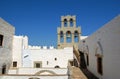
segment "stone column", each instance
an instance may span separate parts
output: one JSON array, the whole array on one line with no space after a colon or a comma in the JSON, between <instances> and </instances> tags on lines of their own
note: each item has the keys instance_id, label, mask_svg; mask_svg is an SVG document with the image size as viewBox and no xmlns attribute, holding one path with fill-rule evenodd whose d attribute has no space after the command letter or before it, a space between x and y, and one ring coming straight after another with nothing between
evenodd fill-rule
<instances>
[{"instance_id":1,"label":"stone column","mask_svg":"<svg viewBox=\"0 0 120 79\"><path fill-rule=\"evenodd\" d=\"M66 34L64 34L64 43L66 43Z\"/></svg>"},{"instance_id":2,"label":"stone column","mask_svg":"<svg viewBox=\"0 0 120 79\"><path fill-rule=\"evenodd\" d=\"M68 25L66 26L70 27L70 21L68 19L67 23Z\"/></svg>"},{"instance_id":3,"label":"stone column","mask_svg":"<svg viewBox=\"0 0 120 79\"><path fill-rule=\"evenodd\" d=\"M58 34L58 45L60 42L60 34Z\"/></svg>"},{"instance_id":4,"label":"stone column","mask_svg":"<svg viewBox=\"0 0 120 79\"><path fill-rule=\"evenodd\" d=\"M74 19L73 23L73 27L76 27L76 21Z\"/></svg>"}]
</instances>

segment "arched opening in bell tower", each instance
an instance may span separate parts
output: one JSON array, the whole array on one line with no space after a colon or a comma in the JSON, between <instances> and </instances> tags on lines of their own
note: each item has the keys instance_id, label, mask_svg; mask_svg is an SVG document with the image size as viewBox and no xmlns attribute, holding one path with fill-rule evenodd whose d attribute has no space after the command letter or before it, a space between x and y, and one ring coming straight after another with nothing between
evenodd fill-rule
<instances>
[{"instance_id":1,"label":"arched opening in bell tower","mask_svg":"<svg viewBox=\"0 0 120 79\"><path fill-rule=\"evenodd\" d=\"M78 31L75 31L74 34L74 42L79 42L79 35Z\"/></svg>"},{"instance_id":2,"label":"arched opening in bell tower","mask_svg":"<svg viewBox=\"0 0 120 79\"><path fill-rule=\"evenodd\" d=\"M73 27L74 23L73 24L73 19L71 17L70 22L70 27Z\"/></svg>"},{"instance_id":3,"label":"arched opening in bell tower","mask_svg":"<svg viewBox=\"0 0 120 79\"><path fill-rule=\"evenodd\" d=\"M66 34L66 41L67 43L71 43L72 41L72 35L70 31L67 31Z\"/></svg>"},{"instance_id":4,"label":"arched opening in bell tower","mask_svg":"<svg viewBox=\"0 0 120 79\"><path fill-rule=\"evenodd\" d=\"M60 43L63 43L64 41L64 35L62 30L60 33Z\"/></svg>"},{"instance_id":5,"label":"arched opening in bell tower","mask_svg":"<svg viewBox=\"0 0 120 79\"><path fill-rule=\"evenodd\" d=\"M67 27L68 23L67 25L67 19L64 19L64 27Z\"/></svg>"}]
</instances>

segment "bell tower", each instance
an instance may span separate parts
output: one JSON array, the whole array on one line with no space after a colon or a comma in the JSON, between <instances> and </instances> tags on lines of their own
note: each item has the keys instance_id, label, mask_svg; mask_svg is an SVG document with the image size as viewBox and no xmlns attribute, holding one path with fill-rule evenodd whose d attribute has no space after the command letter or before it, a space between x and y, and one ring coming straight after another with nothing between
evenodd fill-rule
<instances>
[{"instance_id":1,"label":"bell tower","mask_svg":"<svg viewBox=\"0 0 120 79\"><path fill-rule=\"evenodd\" d=\"M61 26L57 28L58 42L58 47L57 45L58 48L71 47L74 45L76 45L77 46L80 41L80 39L81 31L79 30L81 30L79 26L78 28L76 25L76 16L72 16L69 15L65 16L61 16Z\"/></svg>"}]
</instances>

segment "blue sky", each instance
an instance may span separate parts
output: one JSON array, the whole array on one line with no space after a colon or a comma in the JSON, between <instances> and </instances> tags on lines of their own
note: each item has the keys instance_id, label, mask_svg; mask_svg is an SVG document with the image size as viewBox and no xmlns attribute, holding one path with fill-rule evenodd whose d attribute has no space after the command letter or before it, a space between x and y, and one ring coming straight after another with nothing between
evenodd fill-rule
<instances>
[{"instance_id":1,"label":"blue sky","mask_svg":"<svg viewBox=\"0 0 120 79\"><path fill-rule=\"evenodd\" d=\"M15 27L16 31L15 30L15 35L27 35L29 38L29 44L32 45L45 45L49 46L52 45L56 46L57 42L57 27L61 26L60 25L60 16L65 15L76 15L77 25L77 26L81 26L82 31L82 35L89 35L93 33L116 16L119 14L120 14L120 0L0 0L0 17L1 17Z\"/></svg>"}]
</instances>

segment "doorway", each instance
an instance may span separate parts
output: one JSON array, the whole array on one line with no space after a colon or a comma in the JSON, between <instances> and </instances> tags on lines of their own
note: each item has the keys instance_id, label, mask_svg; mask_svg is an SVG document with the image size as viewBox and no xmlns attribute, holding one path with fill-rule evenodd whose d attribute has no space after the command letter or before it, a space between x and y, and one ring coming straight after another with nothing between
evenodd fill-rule
<instances>
[{"instance_id":1,"label":"doorway","mask_svg":"<svg viewBox=\"0 0 120 79\"><path fill-rule=\"evenodd\" d=\"M2 68L2 74L5 74L6 72L6 65L3 65Z\"/></svg>"}]
</instances>

